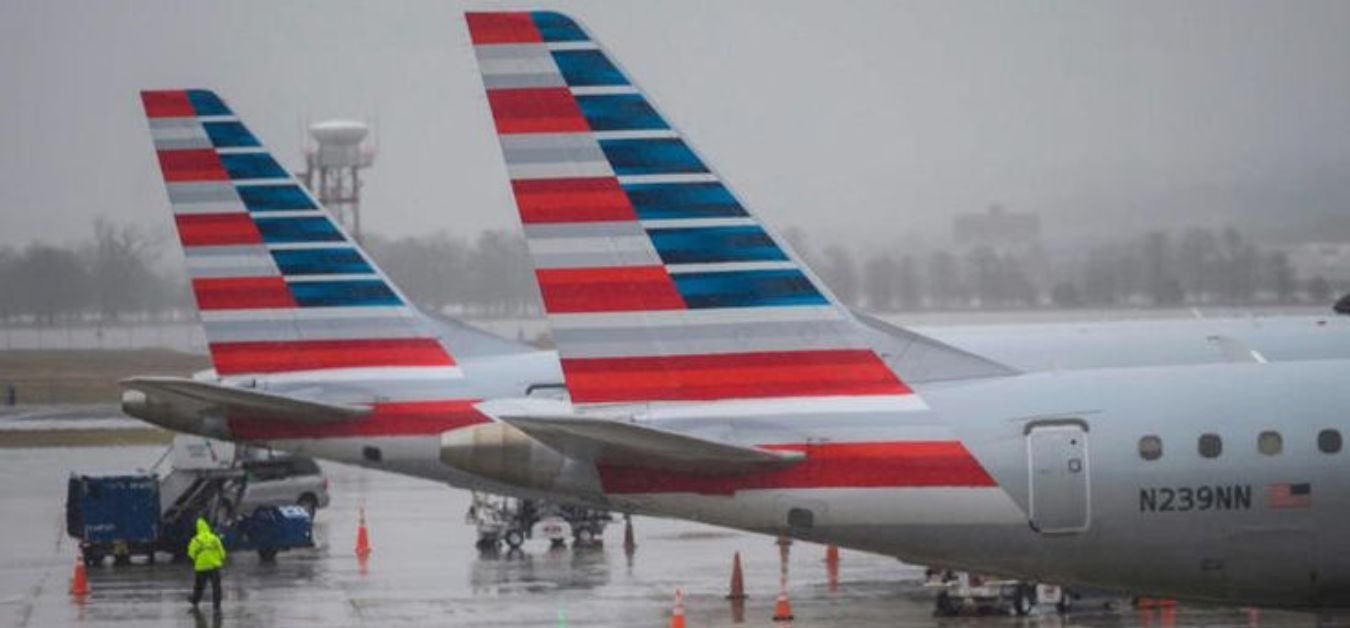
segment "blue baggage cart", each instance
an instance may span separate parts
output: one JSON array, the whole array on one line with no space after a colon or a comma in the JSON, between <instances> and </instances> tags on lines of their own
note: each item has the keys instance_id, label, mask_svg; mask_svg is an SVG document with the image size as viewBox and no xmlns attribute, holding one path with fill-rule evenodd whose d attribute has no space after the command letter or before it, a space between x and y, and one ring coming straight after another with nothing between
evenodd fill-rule
<instances>
[{"instance_id":1,"label":"blue baggage cart","mask_svg":"<svg viewBox=\"0 0 1350 628\"><path fill-rule=\"evenodd\" d=\"M68 481L66 522L68 535L79 540L86 563L90 565L100 564L106 556L113 556L117 564L127 564L134 555L144 555L152 563L160 531L160 506L158 478L152 474L123 474L83 475L73 474Z\"/></svg>"},{"instance_id":2,"label":"blue baggage cart","mask_svg":"<svg viewBox=\"0 0 1350 628\"><path fill-rule=\"evenodd\" d=\"M275 559L278 552L303 547L313 547L312 521L307 510L297 505L261 506L252 513L240 518L224 531L222 539L227 549L235 551L256 550L263 561L269 562Z\"/></svg>"}]
</instances>

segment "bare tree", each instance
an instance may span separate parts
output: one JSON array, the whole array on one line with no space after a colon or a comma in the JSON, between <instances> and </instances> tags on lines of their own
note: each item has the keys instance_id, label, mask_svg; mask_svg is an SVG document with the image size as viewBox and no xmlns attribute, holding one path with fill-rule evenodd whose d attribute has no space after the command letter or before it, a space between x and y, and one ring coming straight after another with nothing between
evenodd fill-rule
<instances>
[{"instance_id":1,"label":"bare tree","mask_svg":"<svg viewBox=\"0 0 1350 628\"><path fill-rule=\"evenodd\" d=\"M844 247L837 245L829 245L824 251L824 262L821 266L821 278L838 299L846 305L853 306L858 303L860 290L857 267L851 254Z\"/></svg>"},{"instance_id":2,"label":"bare tree","mask_svg":"<svg viewBox=\"0 0 1350 628\"><path fill-rule=\"evenodd\" d=\"M1145 235L1143 250L1143 258L1145 266L1147 292L1155 306L1172 306L1179 305L1185 300L1185 291L1176 274L1177 262L1170 238L1166 232L1154 231Z\"/></svg>"},{"instance_id":3,"label":"bare tree","mask_svg":"<svg viewBox=\"0 0 1350 628\"><path fill-rule=\"evenodd\" d=\"M904 255L899 263L895 279L896 293L899 308L905 310L916 310L923 308L923 286L920 279L918 265L910 255Z\"/></svg>"},{"instance_id":4,"label":"bare tree","mask_svg":"<svg viewBox=\"0 0 1350 628\"><path fill-rule=\"evenodd\" d=\"M470 277L469 248L462 239L452 237L443 232L417 237L407 237L396 240L388 240L375 236L366 236L367 249L377 262L412 301L431 310L438 310L453 303L463 303L469 299L472 282Z\"/></svg>"},{"instance_id":5,"label":"bare tree","mask_svg":"<svg viewBox=\"0 0 1350 628\"><path fill-rule=\"evenodd\" d=\"M1308 298L1312 303L1321 305L1329 302L1331 297L1332 287L1329 281L1324 277L1319 275L1309 279L1305 287Z\"/></svg>"},{"instance_id":6,"label":"bare tree","mask_svg":"<svg viewBox=\"0 0 1350 628\"><path fill-rule=\"evenodd\" d=\"M962 281L959 267L956 257L945 251L935 251L930 257L927 264L928 278L928 293L938 308L965 307L968 294Z\"/></svg>"},{"instance_id":7,"label":"bare tree","mask_svg":"<svg viewBox=\"0 0 1350 628\"><path fill-rule=\"evenodd\" d=\"M477 241L472 264L475 280L475 294L488 315L497 316L519 315L534 303L534 278L531 264L523 239L518 235L502 230L489 230L481 233Z\"/></svg>"},{"instance_id":8,"label":"bare tree","mask_svg":"<svg viewBox=\"0 0 1350 628\"><path fill-rule=\"evenodd\" d=\"M160 281L151 268L151 264L160 251L160 241L138 226L130 224L116 224L101 216L95 219L93 248L89 255L89 271L95 301L103 321L114 321L133 311L147 311L155 298Z\"/></svg>"},{"instance_id":9,"label":"bare tree","mask_svg":"<svg viewBox=\"0 0 1350 628\"><path fill-rule=\"evenodd\" d=\"M1298 290L1298 281L1294 270L1289 261L1287 254L1282 251L1275 251L1265 258L1265 271L1266 281L1280 303L1287 303L1293 300Z\"/></svg>"},{"instance_id":10,"label":"bare tree","mask_svg":"<svg viewBox=\"0 0 1350 628\"><path fill-rule=\"evenodd\" d=\"M1185 291L1191 294L1194 299L1202 303L1209 301L1215 289L1214 270L1220 262L1219 246L1217 240L1211 232L1201 229L1190 229L1184 233L1178 249L1179 276Z\"/></svg>"},{"instance_id":11,"label":"bare tree","mask_svg":"<svg viewBox=\"0 0 1350 628\"><path fill-rule=\"evenodd\" d=\"M889 311L893 309L896 297L895 290L897 283L896 278L898 267L894 259L887 255L883 254L870 257L864 265L863 278L864 291L867 297L868 307L877 311Z\"/></svg>"},{"instance_id":12,"label":"bare tree","mask_svg":"<svg viewBox=\"0 0 1350 628\"><path fill-rule=\"evenodd\" d=\"M16 268L21 256L9 247L0 247L0 323L6 323L19 314L19 305L17 300L16 287L17 281Z\"/></svg>"},{"instance_id":13,"label":"bare tree","mask_svg":"<svg viewBox=\"0 0 1350 628\"><path fill-rule=\"evenodd\" d=\"M72 250L38 243L28 246L15 268L13 277L15 300L22 311L33 315L38 322L49 325L55 324L58 319L73 317L89 305L89 290L90 278L79 258Z\"/></svg>"}]
</instances>

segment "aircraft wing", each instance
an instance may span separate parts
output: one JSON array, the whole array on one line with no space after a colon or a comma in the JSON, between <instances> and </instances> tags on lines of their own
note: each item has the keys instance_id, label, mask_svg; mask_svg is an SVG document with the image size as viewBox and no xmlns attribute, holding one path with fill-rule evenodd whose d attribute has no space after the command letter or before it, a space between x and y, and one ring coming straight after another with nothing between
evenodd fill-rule
<instances>
[{"instance_id":1,"label":"aircraft wing","mask_svg":"<svg viewBox=\"0 0 1350 628\"><path fill-rule=\"evenodd\" d=\"M145 376L129 378L120 382L123 389L139 391L151 398L162 398L186 400L217 408L229 413L258 416L302 423L321 423L352 420L370 413L370 408L302 399L254 390L219 385L180 377Z\"/></svg>"},{"instance_id":2,"label":"aircraft wing","mask_svg":"<svg viewBox=\"0 0 1350 628\"><path fill-rule=\"evenodd\" d=\"M500 420L524 432L531 437L571 457L618 466L717 474L736 474L766 471L794 464L806 458L803 453L794 451L776 451L721 442L621 420L584 417L572 415L545 416L532 415L528 416L497 416Z\"/></svg>"}]
</instances>

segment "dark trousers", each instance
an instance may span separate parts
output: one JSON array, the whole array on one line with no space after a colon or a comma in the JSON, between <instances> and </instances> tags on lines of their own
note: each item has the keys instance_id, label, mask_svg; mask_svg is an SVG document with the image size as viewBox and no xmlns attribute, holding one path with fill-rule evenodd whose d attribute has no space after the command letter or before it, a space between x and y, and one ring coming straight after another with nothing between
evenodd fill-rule
<instances>
[{"instance_id":1,"label":"dark trousers","mask_svg":"<svg viewBox=\"0 0 1350 628\"><path fill-rule=\"evenodd\" d=\"M222 600L220 569L211 569L213 570L200 571L196 571L191 602L194 606L199 603L203 595L203 590L207 581L211 582L213 598L213 606L220 607Z\"/></svg>"}]
</instances>

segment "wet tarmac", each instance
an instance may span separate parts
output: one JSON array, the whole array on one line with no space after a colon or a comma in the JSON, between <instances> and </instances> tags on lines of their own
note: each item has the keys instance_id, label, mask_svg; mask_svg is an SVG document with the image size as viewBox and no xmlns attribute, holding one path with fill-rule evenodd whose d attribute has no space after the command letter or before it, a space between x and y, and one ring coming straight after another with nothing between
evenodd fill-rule
<instances>
[{"instance_id":1,"label":"wet tarmac","mask_svg":"<svg viewBox=\"0 0 1350 628\"><path fill-rule=\"evenodd\" d=\"M318 548L282 554L275 564L263 564L252 554L233 555L224 576L226 602L221 614L190 614L186 600L192 582L189 566L168 564L96 567L89 570L90 595L78 602L67 593L77 547L63 532L64 481L69 472L124 470L151 465L164 451L159 447L18 448L0 451L0 626L324 626L580 626L617 627L668 626L674 590L683 587L688 626L770 626L778 580L778 549L771 538L676 521L634 518L638 549L630 558L623 550L621 521L607 531L605 548L549 550L541 539L527 542L524 553L484 556L474 549L474 529L464 522L469 494L430 482L332 464L324 465L331 481L332 506L320 512L315 531ZM1239 609L1214 609L1183 605L1174 611L1102 610L1081 606L1066 617L1050 612L1029 619L1002 616L934 618L932 590L922 587L922 570L887 558L843 551L836 583L832 583L821 546L796 542L792 547L790 591L796 626L1250 626L1254 617ZM748 598L738 618L734 605L725 600L734 551L742 552ZM364 564L354 556L358 510L365 505L373 552ZM1259 626L1317 626L1311 615L1261 611Z\"/></svg>"}]
</instances>

